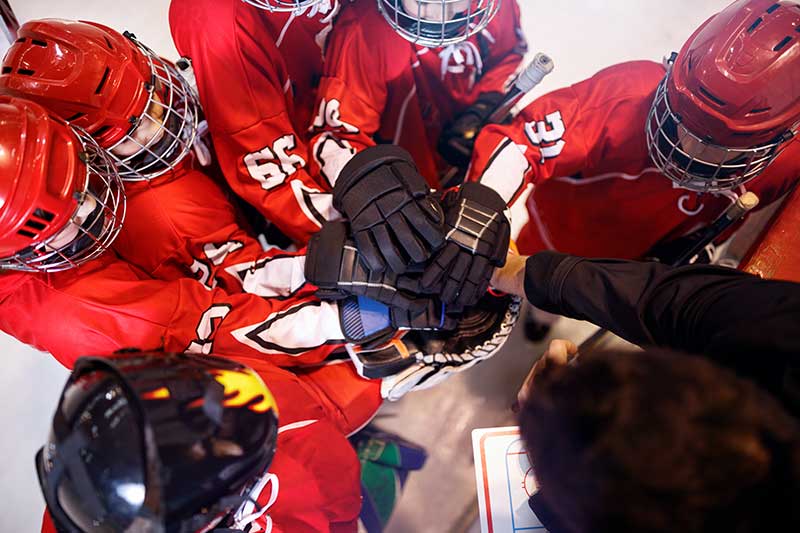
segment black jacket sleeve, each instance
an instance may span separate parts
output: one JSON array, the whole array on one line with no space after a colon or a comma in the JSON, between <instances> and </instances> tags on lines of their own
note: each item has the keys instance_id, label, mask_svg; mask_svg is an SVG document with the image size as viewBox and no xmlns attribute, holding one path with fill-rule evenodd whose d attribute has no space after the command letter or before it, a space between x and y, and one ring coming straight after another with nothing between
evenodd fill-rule
<instances>
[{"instance_id":1,"label":"black jacket sleeve","mask_svg":"<svg viewBox=\"0 0 800 533\"><path fill-rule=\"evenodd\" d=\"M551 252L542 252L531 257L526 264L525 291L531 303L547 311L592 322L636 344L661 346L687 352L707 355L742 374L757 380L778 394L800 397L796 387L800 356L800 284L762 279L742 272L720 267L701 265L674 268L660 264L606 259L587 259Z\"/></svg>"}]
</instances>

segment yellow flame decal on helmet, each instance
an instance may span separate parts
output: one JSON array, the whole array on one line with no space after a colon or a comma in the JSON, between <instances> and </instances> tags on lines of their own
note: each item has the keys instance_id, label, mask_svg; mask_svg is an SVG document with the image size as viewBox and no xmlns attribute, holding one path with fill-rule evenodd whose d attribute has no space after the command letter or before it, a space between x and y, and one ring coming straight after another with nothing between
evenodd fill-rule
<instances>
[{"instance_id":1,"label":"yellow flame decal on helmet","mask_svg":"<svg viewBox=\"0 0 800 533\"><path fill-rule=\"evenodd\" d=\"M271 393L259 376L249 369L244 369L235 371L221 370L214 371L215 380L224 386L224 396L223 407L239 407L247 405L248 409L259 413L268 412L271 408L277 417L278 415L277 403ZM257 402L253 403L255 399L261 399Z\"/></svg>"},{"instance_id":2,"label":"yellow flame decal on helmet","mask_svg":"<svg viewBox=\"0 0 800 533\"><path fill-rule=\"evenodd\" d=\"M151 400L166 399L170 398L170 392L166 387L162 387L157 389L140 394L143 400Z\"/></svg>"}]
</instances>

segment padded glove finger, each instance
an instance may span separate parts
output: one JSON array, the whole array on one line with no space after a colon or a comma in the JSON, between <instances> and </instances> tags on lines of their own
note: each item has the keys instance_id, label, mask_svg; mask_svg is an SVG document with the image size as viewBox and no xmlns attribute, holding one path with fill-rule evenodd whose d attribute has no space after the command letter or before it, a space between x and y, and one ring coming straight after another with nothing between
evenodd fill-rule
<instances>
[{"instance_id":1,"label":"padded glove finger","mask_svg":"<svg viewBox=\"0 0 800 533\"><path fill-rule=\"evenodd\" d=\"M477 289L488 284L494 268L504 264L510 240L510 224L504 213L506 204L495 191L479 183L466 183L459 190L447 192L444 201L447 237L448 243L434 257L422 276L422 285L425 291L439 295L443 302L458 309L474 305L483 293Z\"/></svg>"},{"instance_id":2,"label":"padded glove finger","mask_svg":"<svg viewBox=\"0 0 800 533\"><path fill-rule=\"evenodd\" d=\"M401 148L390 145L379 145L365 150L353 157L342 170L334 187L333 196L333 205L350 220L360 250L372 271L383 271L388 268L397 273L405 273L409 264L425 262L444 242L443 228L444 214L436 199L430 194L428 185L416 168L410 154ZM360 236L365 233L370 236L371 242Z\"/></svg>"},{"instance_id":3,"label":"padded glove finger","mask_svg":"<svg viewBox=\"0 0 800 533\"><path fill-rule=\"evenodd\" d=\"M391 306L418 313L428 305L430 298L405 289L419 286L411 276L403 276L404 290L398 286L398 276L392 272L374 272L368 268L354 243L347 237L348 227L344 221L327 222L310 241L305 264L305 275L307 280L318 287L317 295L324 299L341 299L350 295L365 296Z\"/></svg>"}]
</instances>

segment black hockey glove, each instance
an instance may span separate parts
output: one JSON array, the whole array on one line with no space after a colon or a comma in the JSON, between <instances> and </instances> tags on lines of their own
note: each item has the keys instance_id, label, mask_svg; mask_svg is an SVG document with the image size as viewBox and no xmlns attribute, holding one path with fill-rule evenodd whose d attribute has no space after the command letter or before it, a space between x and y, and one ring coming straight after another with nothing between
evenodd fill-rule
<instances>
[{"instance_id":1,"label":"black hockey glove","mask_svg":"<svg viewBox=\"0 0 800 533\"><path fill-rule=\"evenodd\" d=\"M447 244L436 255L426 268L421 281L423 291L438 294L441 300L448 305L448 312L457 312L476 303L487 290L494 268L504 266L510 240L510 224L505 214L506 204L497 192L479 183L472 182L462 185L460 189L447 191L443 199Z\"/></svg>"},{"instance_id":2,"label":"black hockey glove","mask_svg":"<svg viewBox=\"0 0 800 533\"><path fill-rule=\"evenodd\" d=\"M503 94L498 92L488 92L480 95L475 103L455 118L453 122L447 125L439 138L438 149L443 158L452 165L459 168L467 168L471 160L476 138L481 128L495 108L503 98Z\"/></svg>"},{"instance_id":3,"label":"black hockey glove","mask_svg":"<svg viewBox=\"0 0 800 533\"><path fill-rule=\"evenodd\" d=\"M379 145L365 150L354 156L341 171L333 190L333 204L350 222L356 245L370 269L377 272L389 269L397 273L404 273L410 263L424 263L444 243L442 210L437 201L430 193L424 178L418 171L410 154L401 148L393 145Z\"/></svg>"},{"instance_id":4,"label":"black hockey glove","mask_svg":"<svg viewBox=\"0 0 800 533\"><path fill-rule=\"evenodd\" d=\"M419 288L419 282L408 275L398 275L391 271L375 272L369 270L354 243L348 236L348 224L340 221L326 223L320 231L311 237L306 254L305 271L306 279L318 287L317 295L322 299L339 300L351 295L365 296L390 306L418 314L423 311L431 299L405 290L407 288Z\"/></svg>"}]
</instances>

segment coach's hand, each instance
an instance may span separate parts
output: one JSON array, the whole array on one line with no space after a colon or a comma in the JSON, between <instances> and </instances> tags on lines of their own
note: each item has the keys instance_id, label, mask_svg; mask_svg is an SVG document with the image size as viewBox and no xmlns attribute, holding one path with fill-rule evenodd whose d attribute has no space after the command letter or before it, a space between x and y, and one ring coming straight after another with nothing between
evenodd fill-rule
<instances>
[{"instance_id":1,"label":"coach's hand","mask_svg":"<svg viewBox=\"0 0 800 533\"><path fill-rule=\"evenodd\" d=\"M504 213L506 205L497 192L481 184L471 182L463 185L460 189L448 191L443 199L445 214L446 245L434 257L423 273L421 282L423 291L437 294L453 313L477 302L487 290L494 268L504 266L510 242L510 222Z\"/></svg>"},{"instance_id":2,"label":"coach's hand","mask_svg":"<svg viewBox=\"0 0 800 533\"><path fill-rule=\"evenodd\" d=\"M393 145L379 145L365 150L354 156L342 170L336 182L333 193L333 206L349 219L357 248L372 271L379 272L389 269L396 273L404 273L411 263L424 264L444 242L443 226L444 216L438 201L430 193L424 178L418 171L410 154L401 148Z\"/></svg>"}]
</instances>

